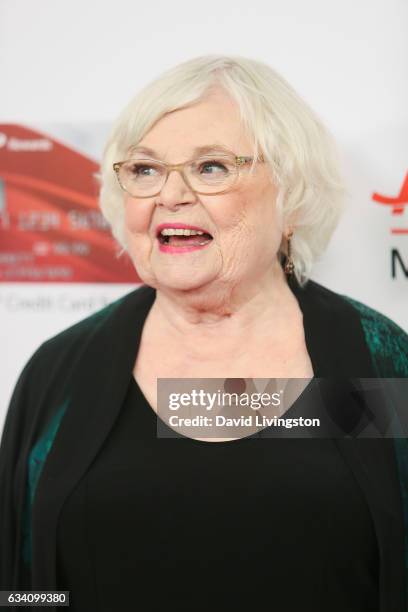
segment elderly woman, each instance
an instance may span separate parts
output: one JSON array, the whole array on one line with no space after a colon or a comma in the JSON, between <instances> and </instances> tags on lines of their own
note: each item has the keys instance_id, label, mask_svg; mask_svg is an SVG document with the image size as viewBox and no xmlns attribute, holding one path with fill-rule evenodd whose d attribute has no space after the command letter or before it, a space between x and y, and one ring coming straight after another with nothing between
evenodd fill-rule
<instances>
[{"instance_id":1,"label":"elderly woman","mask_svg":"<svg viewBox=\"0 0 408 612\"><path fill-rule=\"evenodd\" d=\"M408 479L404 437L360 439L343 423L344 437L264 436L265 427L245 436L157 436L158 379L292 379L315 380L403 378L408 376L408 337L395 323L366 305L329 290L309 279L313 262L322 253L338 221L344 191L331 138L318 119L284 79L265 64L240 57L205 56L188 61L163 74L134 98L115 124L105 150L102 165L101 206L116 239L131 258L144 285L42 344L20 375L8 412L1 447L1 589L70 590L70 606L76 612L169 609L230 609L239 604L290 612L305 610L339 612L406 612L404 503ZM340 418L356 414L355 394L345 394L340 401ZM287 412L303 410L302 397L315 398L309 384ZM337 393L321 393L330 406Z\"/></svg>"}]
</instances>

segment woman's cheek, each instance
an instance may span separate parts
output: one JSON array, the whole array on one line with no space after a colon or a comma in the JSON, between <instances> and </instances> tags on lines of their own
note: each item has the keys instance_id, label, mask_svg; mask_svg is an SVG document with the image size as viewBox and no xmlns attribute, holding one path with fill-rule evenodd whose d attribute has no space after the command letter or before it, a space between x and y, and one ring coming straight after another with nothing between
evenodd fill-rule
<instances>
[{"instance_id":1,"label":"woman's cheek","mask_svg":"<svg viewBox=\"0 0 408 612\"><path fill-rule=\"evenodd\" d=\"M125 218L124 220L127 231L130 235L134 233L140 233L141 229L140 216L136 212L131 206L125 206Z\"/></svg>"},{"instance_id":2,"label":"woman's cheek","mask_svg":"<svg viewBox=\"0 0 408 612\"><path fill-rule=\"evenodd\" d=\"M152 249L150 237L140 233L127 230L127 242L129 249L130 254L133 260L140 263L144 265L149 261Z\"/></svg>"},{"instance_id":3,"label":"woman's cheek","mask_svg":"<svg viewBox=\"0 0 408 612\"><path fill-rule=\"evenodd\" d=\"M250 249L247 243L247 238L244 233L236 228L228 232L219 243L219 252L222 263L221 262L222 275L225 280L227 278L233 280L238 278L242 272L248 257Z\"/></svg>"},{"instance_id":4,"label":"woman's cheek","mask_svg":"<svg viewBox=\"0 0 408 612\"><path fill-rule=\"evenodd\" d=\"M143 215L143 210L139 209L135 210L135 206L131 206L131 201L125 209L125 228L126 242L131 255L134 261L144 261L149 258L153 247L149 231L149 219Z\"/></svg>"},{"instance_id":5,"label":"woman's cheek","mask_svg":"<svg viewBox=\"0 0 408 612\"><path fill-rule=\"evenodd\" d=\"M129 197L125 197L124 202L124 221L125 225L129 230L130 232L140 234L148 233L151 220L152 209L151 204L147 202L135 201L135 199Z\"/></svg>"},{"instance_id":6,"label":"woman's cheek","mask_svg":"<svg viewBox=\"0 0 408 612\"><path fill-rule=\"evenodd\" d=\"M127 245L128 243L128 253L132 261L138 275L143 282L151 285L152 286L156 286L155 281L155 276L151 261L151 254L152 250L150 242L148 238L139 234L129 235Z\"/></svg>"}]
</instances>

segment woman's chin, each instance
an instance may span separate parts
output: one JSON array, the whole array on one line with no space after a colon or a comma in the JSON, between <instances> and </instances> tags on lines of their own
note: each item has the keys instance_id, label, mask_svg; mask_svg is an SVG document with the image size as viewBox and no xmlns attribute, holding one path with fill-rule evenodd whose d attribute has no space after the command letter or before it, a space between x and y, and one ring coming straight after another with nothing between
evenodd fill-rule
<instances>
[{"instance_id":1,"label":"woman's chin","mask_svg":"<svg viewBox=\"0 0 408 612\"><path fill-rule=\"evenodd\" d=\"M201 274L194 270L176 272L172 273L167 270L165 275L157 274L156 279L157 286L158 288L162 287L168 290L187 291L191 291L198 290L207 286L211 283L211 279L210 275Z\"/></svg>"}]
</instances>

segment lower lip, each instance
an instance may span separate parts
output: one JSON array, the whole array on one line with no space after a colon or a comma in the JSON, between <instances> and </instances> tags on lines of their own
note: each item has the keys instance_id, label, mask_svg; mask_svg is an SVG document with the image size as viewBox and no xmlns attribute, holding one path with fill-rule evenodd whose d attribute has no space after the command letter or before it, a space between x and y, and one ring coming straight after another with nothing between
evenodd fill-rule
<instances>
[{"instance_id":1,"label":"lower lip","mask_svg":"<svg viewBox=\"0 0 408 612\"><path fill-rule=\"evenodd\" d=\"M212 241L207 242L206 244L197 246L198 245L181 247L179 246L172 246L167 244L163 244L159 242L159 251L170 254L177 254L184 253L192 251L205 249L209 245L210 245Z\"/></svg>"}]
</instances>

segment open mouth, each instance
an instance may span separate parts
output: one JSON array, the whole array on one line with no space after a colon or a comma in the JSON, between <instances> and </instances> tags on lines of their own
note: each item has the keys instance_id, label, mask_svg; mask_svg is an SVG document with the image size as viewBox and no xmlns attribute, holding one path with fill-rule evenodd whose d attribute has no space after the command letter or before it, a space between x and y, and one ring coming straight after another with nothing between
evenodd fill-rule
<instances>
[{"instance_id":1,"label":"open mouth","mask_svg":"<svg viewBox=\"0 0 408 612\"><path fill-rule=\"evenodd\" d=\"M213 240L213 237L208 233L200 230L178 229L170 229L165 228L158 235L158 239L160 244L169 246L182 247L204 246Z\"/></svg>"}]
</instances>

